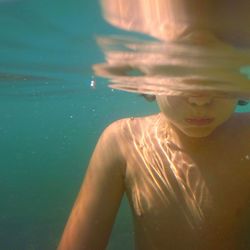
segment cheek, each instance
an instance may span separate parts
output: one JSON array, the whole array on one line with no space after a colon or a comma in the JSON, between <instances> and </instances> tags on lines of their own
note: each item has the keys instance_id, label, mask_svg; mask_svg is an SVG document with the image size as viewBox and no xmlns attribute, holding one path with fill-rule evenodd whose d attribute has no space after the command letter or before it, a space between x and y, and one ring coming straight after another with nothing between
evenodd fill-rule
<instances>
[{"instance_id":1,"label":"cheek","mask_svg":"<svg viewBox=\"0 0 250 250\"><path fill-rule=\"evenodd\" d=\"M162 111L167 110L171 111L174 110L176 111L177 106L179 108L183 106L183 99L175 96L171 96L165 97L166 96L161 96L156 98L158 105Z\"/></svg>"},{"instance_id":2,"label":"cheek","mask_svg":"<svg viewBox=\"0 0 250 250\"><path fill-rule=\"evenodd\" d=\"M228 100L226 101L221 101L218 105L217 104L218 108L217 110L220 115L221 113L221 115L226 117L231 115L235 110L237 103L237 101L235 100Z\"/></svg>"},{"instance_id":3,"label":"cheek","mask_svg":"<svg viewBox=\"0 0 250 250\"><path fill-rule=\"evenodd\" d=\"M166 98L161 97L159 98L157 98L157 102L160 109L163 114L170 120L175 120L177 121L182 118L183 114L185 114L185 111L187 107L186 103L183 102L183 100L181 100L175 97L164 97Z\"/></svg>"},{"instance_id":4,"label":"cheek","mask_svg":"<svg viewBox=\"0 0 250 250\"><path fill-rule=\"evenodd\" d=\"M175 96L168 96L166 99L167 104L171 107L171 108L176 109L176 107L182 107L183 109L184 103L186 106L185 99L183 97Z\"/></svg>"}]
</instances>

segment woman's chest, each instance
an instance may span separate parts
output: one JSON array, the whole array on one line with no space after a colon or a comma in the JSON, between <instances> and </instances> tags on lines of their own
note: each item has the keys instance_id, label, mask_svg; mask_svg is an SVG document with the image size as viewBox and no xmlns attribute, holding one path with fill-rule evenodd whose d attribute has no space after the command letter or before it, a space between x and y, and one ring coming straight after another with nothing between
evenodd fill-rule
<instances>
[{"instance_id":1,"label":"woman's chest","mask_svg":"<svg viewBox=\"0 0 250 250\"><path fill-rule=\"evenodd\" d=\"M218 171L214 172L197 170L194 165L189 165L184 169L179 169L175 166L170 167L166 162L159 160L162 165L149 165L145 166L146 162L139 166L138 161L134 167L139 169L133 171L127 180L127 193L134 216L137 242L141 245L141 249L204 249L214 250L245 249L240 246L248 243L244 238L250 228L250 184L249 171L238 170L238 172L230 171ZM145 238L151 239L146 243ZM238 165L243 168L248 166ZM163 164L167 169L163 169Z\"/></svg>"},{"instance_id":2,"label":"woman's chest","mask_svg":"<svg viewBox=\"0 0 250 250\"><path fill-rule=\"evenodd\" d=\"M203 227L204 224L210 225L211 228L221 225L225 227L229 227L238 223L243 217L248 216L250 191L250 161L230 152L232 154L207 154L198 157L190 155L182 151L171 148L161 148L154 146L154 150L149 147L143 147L128 158L126 181L127 194L135 216L139 220L147 220L159 222L158 229L166 220L168 225L182 225L186 223L188 227ZM171 224L171 218L175 218Z\"/></svg>"}]
</instances>

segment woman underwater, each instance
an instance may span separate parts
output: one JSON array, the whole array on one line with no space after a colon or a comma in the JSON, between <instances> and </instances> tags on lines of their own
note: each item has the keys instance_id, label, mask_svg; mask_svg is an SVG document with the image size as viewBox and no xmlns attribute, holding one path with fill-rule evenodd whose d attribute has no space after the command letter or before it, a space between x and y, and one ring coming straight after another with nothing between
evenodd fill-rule
<instances>
[{"instance_id":1,"label":"woman underwater","mask_svg":"<svg viewBox=\"0 0 250 250\"><path fill-rule=\"evenodd\" d=\"M190 91L184 95L168 95L159 93L155 98L160 110L158 114L142 117L122 119L114 122L106 128L100 137L92 156L82 186L67 223L58 250L99 250L107 248L109 238L123 195L127 195L133 215L135 232L135 248L139 250L237 250L249 249L243 236L250 227L249 221L250 215L250 113L234 113L237 103L242 102L237 95L220 95L215 91L205 91L201 88ZM171 0L146 1L163 6L157 20L161 21L166 3L171 11L165 13L166 17L178 16L186 26L181 30L176 18L173 23L166 21L169 33L150 26L155 21L141 22L141 30L161 38L168 37L172 40L188 37L188 43L198 44L205 48L225 44L245 47L250 46L250 38L249 34L250 20L246 12L250 6L248 1L240 1L234 4L230 1L197 1ZM151 76L158 73L157 69L150 72ZM125 8L121 8L127 10L123 17L131 13ZM121 23L122 28L126 28L126 22ZM117 3L123 1L114 1L112 7ZM119 24L110 17L111 22ZM144 15L137 13L140 18ZM108 4L109 0L102 2ZM223 14L223 19L218 18ZM135 30L140 30L137 25Z\"/></svg>"}]
</instances>

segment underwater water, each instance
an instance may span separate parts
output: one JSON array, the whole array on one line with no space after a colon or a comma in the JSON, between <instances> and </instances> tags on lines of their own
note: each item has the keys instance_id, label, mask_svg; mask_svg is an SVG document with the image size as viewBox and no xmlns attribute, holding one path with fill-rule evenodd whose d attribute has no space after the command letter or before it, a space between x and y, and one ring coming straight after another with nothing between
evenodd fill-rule
<instances>
[{"instance_id":1,"label":"underwater water","mask_svg":"<svg viewBox=\"0 0 250 250\"><path fill-rule=\"evenodd\" d=\"M0 192L1 196L0 215L0 249L11 250L49 250L55 249L61 236L63 229L80 186L92 151L101 132L107 124L121 117L140 115L156 111L155 105L145 102L142 97L108 89L104 80L97 78L95 90L90 85L92 78L91 66L94 62L103 61L103 56L95 42L95 35L112 33L116 31L103 21L101 17L98 1L86 0L67 1L63 0L47 1L36 1L30 0L8 1L0 1L1 44L0 49L0 112L1 116L0 129ZM124 201L110 243L109 249L129 249L132 244L131 219L126 201Z\"/></svg>"},{"instance_id":2,"label":"underwater water","mask_svg":"<svg viewBox=\"0 0 250 250\"><path fill-rule=\"evenodd\" d=\"M153 113L157 111L155 104L146 102L141 96L107 88L105 80L92 77L91 65L104 60L104 56L94 41L97 34L117 34L122 33L105 23L101 16L100 8L97 0L75 0L69 1L63 0L45 1L23 0L0 0L1 41L0 46L0 139L0 194L1 199L0 208L0 249L9 250L50 250L55 249L61 236L63 229L80 186L92 151L101 132L109 123L123 117L144 115ZM133 239L132 219L125 197L111 237L108 249L115 250L132 249ZM244 106L237 111L250 111L249 106ZM95 87L90 87L93 80L97 83Z\"/></svg>"}]
</instances>

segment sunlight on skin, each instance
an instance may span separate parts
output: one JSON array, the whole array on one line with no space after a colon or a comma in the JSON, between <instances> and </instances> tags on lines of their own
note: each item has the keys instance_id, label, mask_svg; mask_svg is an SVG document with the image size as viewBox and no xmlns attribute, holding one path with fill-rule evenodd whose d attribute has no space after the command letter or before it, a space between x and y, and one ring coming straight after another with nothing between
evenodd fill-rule
<instances>
[{"instance_id":1,"label":"sunlight on skin","mask_svg":"<svg viewBox=\"0 0 250 250\"><path fill-rule=\"evenodd\" d=\"M137 0L102 0L104 18L116 27L132 31L139 31L161 40L162 43L142 43L134 40L115 38L98 40L106 56L107 63L94 66L95 74L112 79L111 86L119 89L156 95L156 101L162 113L145 117L122 119L111 124L102 134L91 159L85 180L65 230L60 249L75 244L81 249L104 249L107 244L110 232L124 192L126 192L134 217L136 249L178 249L235 250L241 242L240 234L244 231L245 220L249 214L249 139L249 114L233 114L238 98L242 96L250 97L250 85L246 75L240 75L240 67L250 62L248 54L240 50L244 47L249 47L250 1L236 1L194 0ZM95 247L86 247L85 243Z\"/></svg>"},{"instance_id":2,"label":"sunlight on skin","mask_svg":"<svg viewBox=\"0 0 250 250\"><path fill-rule=\"evenodd\" d=\"M143 214L146 210L154 206L153 202L156 194L160 198L162 202L166 207L173 201L180 206L181 210L192 228L197 227L202 223L204 215L202 209L204 202L211 202L211 196L204 180L196 163L182 147L177 130L180 133L192 138L205 138L211 134L215 129L229 119L235 109L237 100L235 99L218 99L211 95L204 94L203 92L195 92L192 96L186 97L176 97L156 96L158 105L162 112L154 123L154 127L150 129L142 125L138 124L136 129L130 126L133 124L129 119L125 125L124 131L129 131L129 136L133 143L133 149L131 155L139 167L141 175L140 178L142 187L136 183L131 193L133 194L133 203L136 211L139 216ZM198 125L190 124L184 120L188 117L194 117ZM209 124L198 124L202 121ZM212 117L212 123L208 118ZM180 112L175 112L177 108ZM137 135L140 130L140 136Z\"/></svg>"},{"instance_id":3,"label":"sunlight on skin","mask_svg":"<svg viewBox=\"0 0 250 250\"><path fill-rule=\"evenodd\" d=\"M171 137L171 132L168 132L163 143L162 138L166 132L171 130L162 129L162 119L159 117L155 124L154 135L153 137L142 127L139 129L142 131L140 139L134 137L132 128L130 127L131 123L127 123L126 125L130 133L131 138L134 138L133 142L133 146L135 150L131 153L138 163L140 167L141 178L145 180L144 188L138 186L134 186L133 194L133 198L135 209L138 215L142 215L148 209L154 206L153 202L155 198L155 192L157 195L167 207L172 200L178 203L182 210L191 227L195 227L201 223L203 219L203 212L201 208L202 201L210 199L209 192L196 165L190 157L177 146L176 146ZM178 188L176 189L176 183L178 184Z\"/></svg>"},{"instance_id":4,"label":"sunlight on skin","mask_svg":"<svg viewBox=\"0 0 250 250\"><path fill-rule=\"evenodd\" d=\"M249 161L246 157L249 153L249 141L243 138L249 138L249 117L241 114L234 116L232 108L236 101L226 100L222 102L203 93L197 93L190 97L167 97L168 101L159 104L162 112L155 115L143 117L122 119L110 125L105 131L98 142L90 162L84 183L81 189L64 232L59 249L70 249L66 247L74 245L74 249L105 249L111 230L123 193L126 193L133 215L137 249L175 249L170 246L181 246L177 249L204 249L209 250L216 249L235 250L240 241L239 234L242 232L249 200ZM211 121L201 122L203 118L193 116L195 110L215 118ZM191 124L184 122L191 114L194 120ZM234 140L238 141L239 150L234 147ZM227 116L231 112L232 120Z\"/></svg>"}]
</instances>

